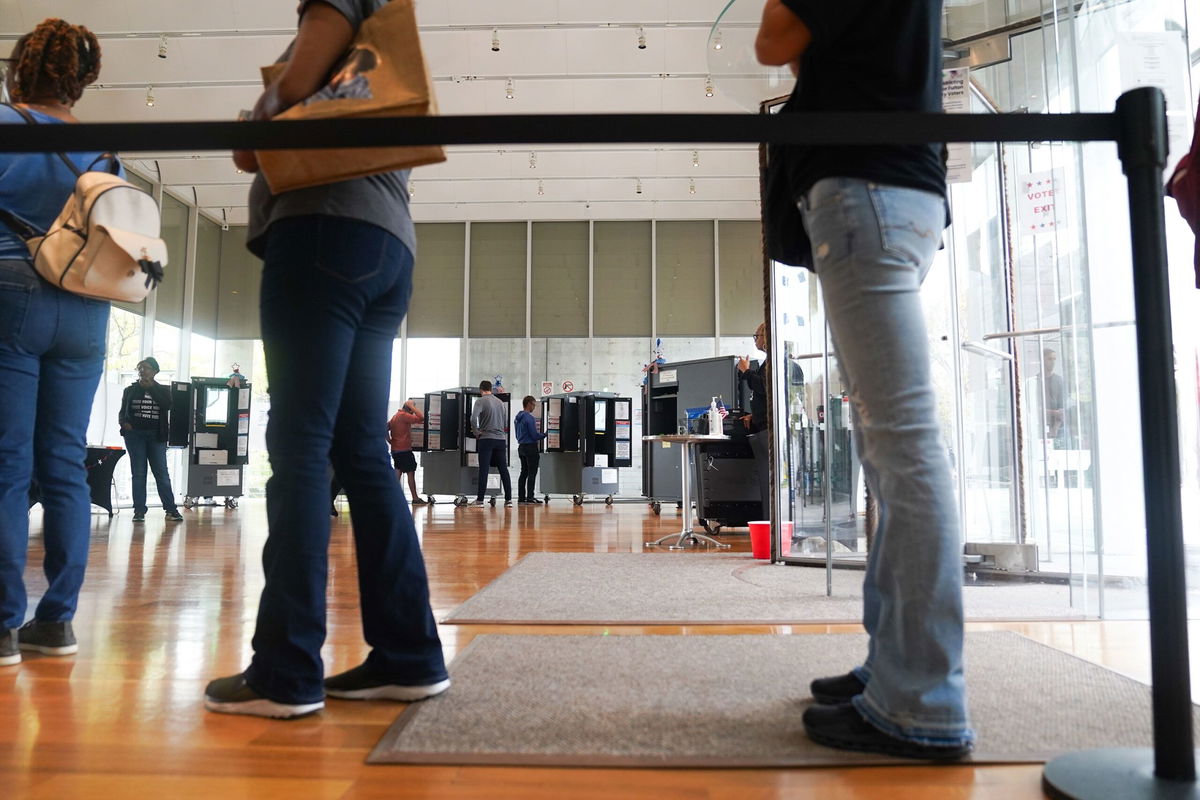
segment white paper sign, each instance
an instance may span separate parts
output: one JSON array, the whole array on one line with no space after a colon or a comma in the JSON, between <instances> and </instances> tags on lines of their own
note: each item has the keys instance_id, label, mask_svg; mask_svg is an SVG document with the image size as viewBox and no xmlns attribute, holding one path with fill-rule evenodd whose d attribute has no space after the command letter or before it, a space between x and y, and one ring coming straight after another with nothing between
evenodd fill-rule
<instances>
[{"instance_id":1,"label":"white paper sign","mask_svg":"<svg viewBox=\"0 0 1200 800\"><path fill-rule=\"evenodd\" d=\"M658 373L658 382L661 384L672 384L677 383L677 370L673 369L669 370L664 370Z\"/></svg>"},{"instance_id":2,"label":"white paper sign","mask_svg":"<svg viewBox=\"0 0 1200 800\"><path fill-rule=\"evenodd\" d=\"M549 403L548 416L555 421L561 416L562 402L561 398L550 398Z\"/></svg>"},{"instance_id":3,"label":"white paper sign","mask_svg":"<svg viewBox=\"0 0 1200 800\"><path fill-rule=\"evenodd\" d=\"M597 467L603 468L608 466L608 458L607 454L596 454L594 457L594 466Z\"/></svg>"},{"instance_id":4,"label":"white paper sign","mask_svg":"<svg viewBox=\"0 0 1200 800\"><path fill-rule=\"evenodd\" d=\"M250 405L250 390L247 388L243 388L239 390L239 394L238 409L248 409Z\"/></svg>"},{"instance_id":5,"label":"white paper sign","mask_svg":"<svg viewBox=\"0 0 1200 800\"><path fill-rule=\"evenodd\" d=\"M617 420L628 420L630 417L630 401L616 401L614 404L614 418Z\"/></svg>"},{"instance_id":6,"label":"white paper sign","mask_svg":"<svg viewBox=\"0 0 1200 800\"><path fill-rule=\"evenodd\" d=\"M224 450L203 450L198 453L198 463L202 465L224 465L228 463L228 451Z\"/></svg>"},{"instance_id":7,"label":"white paper sign","mask_svg":"<svg viewBox=\"0 0 1200 800\"><path fill-rule=\"evenodd\" d=\"M468 437L464 439L464 450L469 453L473 453L477 451L477 440Z\"/></svg>"},{"instance_id":8,"label":"white paper sign","mask_svg":"<svg viewBox=\"0 0 1200 800\"><path fill-rule=\"evenodd\" d=\"M492 472L488 475L487 484L487 488L492 489L501 489L501 479L498 473Z\"/></svg>"},{"instance_id":9,"label":"white paper sign","mask_svg":"<svg viewBox=\"0 0 1200 800\"><path fill-rule=\"evenodd\" d=\"M219 486L238 486L240 483L240 470L236 469L229 469L225 470L216 470L216 484Z\"/></svg>"},{"instance_id":10,"label":"white paper sign","mask_svg":"<svg viewBox=\"0 0 1200 800\"><path fill-rule=\"evenodd\" d=\"M249 431L249 420L248 416L244 417L240 417L238 423L238 434L247 434Z\"/></svg>"},{"instance_id":11,"label":"white paper sign","mask_svg":"<svg viewBox=\"0 0 1200 800\"><path fill-rule=\"evenodd\" d=\"M618 482L618 470L614 468L610 468L608 469L603 469L601 473L601 482L605 484L612 484Z\"/></svg>"},{"instance_id":12,"label":"white paper sign","mask_svg":"<svg viewBox=\"0 0 1200 800\"><path fill-rule=\"evenodd\" d=\"M467 467L478 467L478 453L468 453L467 458Z\"/></svg>"},{"instance_id":13,"label":"white paper sign","mask_svg":"<svg viewBox=\"0 0 1200 800\"><path fill-rule=\"evenodd\" d=\"M1067 227L1067 218L1062 200L1066 186L1062 169L1046 171L1026 174L1018 177L1017 193L1018 209L1018 224L1022 235L1033 235L1053 232Z\"/></svg>"},{"instance_id":14,"label":"white paper sign","mask_svg":"<svg viewBox=\"0 0 1200 800\"><path fill-rule=\"evenodd\" d=\"M541 395L546 396L553 394L554 388L553 382L547 381L543 381L541 384Z\"/></svg>"},{"instance_id":15,"label":"white paper sign","mask_svg":"<svg viewBox=\"0 0 1200 800\"><path fill-rule=\"evenodd\" d=\"M560 434L556 432L550 432L547 437L547 447L551 449L556 449L560 448Z\"/></svg>"},{"instance_id":16,"label":"white paper sign","mask_svg":"<svg viewBox=\"0 0 1200 800\"><path fill-rule=\"evenodd\" d=\"M430 433L428 437L427 448L430 450L441 450L441 437L440 433Z\"/></svg>"},{"instance_id":17,"label":"white paper sign","mask_svg":"<svg viewBox=\"0 0 1200 800\"><path fill-rule=\"evenodd\" d=\"M219 438L217 434L199 433L194 434L194 444L196 448L217 448L219 445Z\"/></svg>"},{"instance_id":18,"label":"white paper sign","mask_svg":"<svg viewBox=\"0 0 1200 800\"><path fill-rule=\"evenodd\" d=\"M966 67L943 70L943 106L945 113L970 113L969 81L969 71ZM973 172L972 166L972 143L948 143L947 148L947 183L963 183L971 181Z\"/></svg>"},{"instance_id":19,"label":"white paper sign","mask_svg":"<svg viewBox=\"0 0 1200 800\"><path fill-rule=\"evenodd\" d=\"M243 435L238 437L237 444L237 457L246 457L248 450L248 436Z\"/></svg>"},{"instance_id":20,"label":"white paper sign","mask_svg":"<svg viewBox=\"0 0 1200 800\"><path fill-rule=\"evenodd\" d=\"M629 459L631 454L631 448L630 443L618 441L615 448L615 459Z\"/></svg>"}]
</instances>

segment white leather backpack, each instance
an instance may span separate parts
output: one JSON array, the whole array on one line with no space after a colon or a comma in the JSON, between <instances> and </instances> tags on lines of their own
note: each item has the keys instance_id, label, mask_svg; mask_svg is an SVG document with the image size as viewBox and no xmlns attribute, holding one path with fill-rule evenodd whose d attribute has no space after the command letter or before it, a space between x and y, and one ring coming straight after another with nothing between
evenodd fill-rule
<instances>
[{"instance_id":1,"label":"white leather backpack","mask_svg":"<svg viewBox=\"0 0 1200 800\"><path fill-rule=\"evenodd\" d=\"M116 158L106 155L97 160L107 160L111 171L80 170L65 154L59 156L77 177L75 187L57 218L46 232L42 232L11 212L0 210L0 219L25 240L37 272L50 283L64 290L92 298L136 303L144 299L163 279L163 268L168 260L166 243L160 237L160 216L157 204L149 194L115 174L119 166ZM31 124L36 122L24 110L14 107Z\"/></svg>"}]
</instances>

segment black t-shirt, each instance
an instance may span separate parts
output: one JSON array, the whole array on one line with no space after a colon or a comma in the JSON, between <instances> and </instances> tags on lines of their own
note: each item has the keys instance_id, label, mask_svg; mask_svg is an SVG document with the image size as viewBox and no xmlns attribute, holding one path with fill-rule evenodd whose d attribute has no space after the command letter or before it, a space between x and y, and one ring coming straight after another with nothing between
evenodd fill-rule
<instances>
[{"instance_id":1,"label":"black t-shirt","mask_svg":"<svg viewBox=\"0 0 1200 800\"><path fill-rule=\"evenodd\" d=\"M797 85L783 112L823 112L888 111L937 112L942 110L941 0L780 0L810 29L813 39L801 58ZM881 183L927 190L940 195L945 195L945 170L942 144L920 145L854 146L799 146L786 148L785 157L794 199L799 199L820 179L834 176L868 179Z\"/></svg>"}]
</instances>

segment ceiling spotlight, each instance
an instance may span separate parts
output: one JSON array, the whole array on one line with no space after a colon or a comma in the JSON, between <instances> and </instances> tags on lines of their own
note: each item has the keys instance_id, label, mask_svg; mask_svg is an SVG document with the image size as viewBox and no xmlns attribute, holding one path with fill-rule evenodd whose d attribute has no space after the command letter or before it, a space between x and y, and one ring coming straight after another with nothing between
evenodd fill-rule
<instances>
[{"instance_id":1,"label":"ceiling spotlight","mask_svg":"<svg viewBox=\"0 0 1200 800\"><path fill-rule=\"evenodd\" d=\"M693 168L698 168L700 165L700 160L698 151L694 150L692 153L692 164Z\"/></svg>"},{"instance_id":2,"label":"ceiling spotlight","mask_svg":"<svg viewBox=\"0 0 1200 800\"><path fill-rule=\"evenodd\" d=\"M537 156L536 152L530 152L529 157L529 169L537 169Z\"/></svg>"},{"instance_id":3,"label":"ceiling spotlight","mask_svg":"<svg viewBox=\"0 0 1200 800\"><path fill-rule=\"evenodd\" d=\"M499 52L501 48L500 47L500 42L498 33L498 29L493 29L492 34L491 44L491 48L492 52Z\"/></svg>"},{"instance_id":4,"label":"ceiling spotlight","mask_svg":"<svg viewBox=\"0 0 1200 800\"><path fill-rule=\"evenodd\" d=\"M647 44L645 32L643 27L639 26L637 30L637 47L639 50L643 50L647 49Z\"/></svg>"},{"instance_id":5,"label":"ceiling spotlight","mask_svg":"<svg viewBox=\"0 0 1200 800\"><path fill-rule=\"evenodd\" d=\"M514 88L513 81L510 77L506 81L506 89L505 93L506 99L510 100L514 99Z\"/></svg>"},{"instance_id":6,"label":"ceiling spotlight","mask_svg":"<svg viewBox=\"0 0 1200 800\"><path fill-rule=\"evenodd\" d=\"M636 182L636 194L639 195L643 194L643 187L640 178Z\"/></svg>"},{"instance_id":7,"label":"ceiling spotlight","mask_svg":"<svg viewBox=\"0 0 1200 800\"><path fill-rule=\"evenodd\" d=\"M696 194L696 184L694 179L690 179L689 186L689 194L694 195Z\"/></svg>"},{"instance_id":8,"label":"ceiling spotlight","mask_svg":"<svg viewBox=\"0 0 1200 800\"><path fill-rule=\"evenodd\" d=\"M160 37L157 56L161 59L167 59L167 36L164 32Z\"/></svg>"},{"instance_id":9,"label":"ceiling spotlight","mask_svg":"<svg viewBox=\"0 0 1200 800\"><path fill-rule=\"evenodd\" d=\"M415 195L415 186L414 182L410 181L408 188L408 193L411 200Z\"/></svg>"},{"instance_id":10,"label":"ceiling spotlight","mask_svg":"<svg viewBox=\"0 0 1200 800\"><path fill-rule=\"evenodd\" d=\"M545 193L544 188L544 181L540 179L538 181L538 195L542 197Z\"/></svg>"},{"instance_id":11,"label":"ceiling spotlight","mask_svg":"<svg viewBox=\"0 0 1200 800\"><path fill-rule=\"evenodd\" d=\"M147 87L147 91L146 96L145 103L147 107L155 107L155 98L152 85Z\"/></svg>"},{"instance_id":12,"label":"ceiling spotlight","mask_svg":"<svg viewBox=\"0 0 1200 800\"><path fill-rule=\"evenodd\" d=\"M710 98L714 96L714 88L711 76L706 76L705 93L706 97Z\"/></svg>"},{"instance_id":13,"label":"ceiling spotlight","mask_svg":"<svg viewBox=\"0 0 1200 800\"><path fill-rule=\"evenodd\" d=\"M236 174L243 174L244 172L245 171L240 168L236 168Z\"/></svg>"},{"instance_id":14,"label":"ceiling spotlight","mask_svg":"<svg viewBox=\"0 0 1200 800\"><path fill-rule=\"evenodd\" d=\"M723 47L722 34L720 29L716 29L712 41L712 46L714 50L721 50Z\"/></svg>"}]
</instances>

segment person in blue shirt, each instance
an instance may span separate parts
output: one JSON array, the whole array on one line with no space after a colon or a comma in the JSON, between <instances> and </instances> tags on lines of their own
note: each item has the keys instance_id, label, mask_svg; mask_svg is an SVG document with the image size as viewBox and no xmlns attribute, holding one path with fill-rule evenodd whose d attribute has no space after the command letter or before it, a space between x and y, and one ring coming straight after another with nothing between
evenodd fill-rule
<instances>
[{"instance_id":1,"label":"person in blue shirt","mask_svg":"<svg viewBox=\"0 0 1200 800\"><path fill-rule=\"evenodd\" d=\"M85 466L85 437L92 403L102 372L110 303L64 292L38 276L24 240L0 223L0 667L19 664L22 649L60 657L78 650L72 624L87 563L91 517ZM6 88L15 103L38 124L75 123L71 108L100 73L100 47L96 38L87 28L48 18L16 42ZM0 153L0 207L43 231L55 220L74 188L76 177L55 153ZM28 494L32 476L42 486L44 567L48 585L31 619L26 623L27 597L23 579L29 535ZM0 104L0 124L29 124L17 108ZM66 156L81 169L87 169L101 153L71 153Z\"/></svg>"},{"instance_id":2,"label":"person in blue shirt","mask_svg":"<svg viewBox=\"0 0 1200 800\"><path fill-rule=\"evenodd\" d=\"M541 504L541 501L534 497L534 487L540 460L539 442L546 438L547 434L538 431L537 421L531 412L535 406L536 401L533 396L525 396L522 402L523 410L515 416L516 436L521 467L518 479L518 504Z\"/></svg>"}]
</instances>

